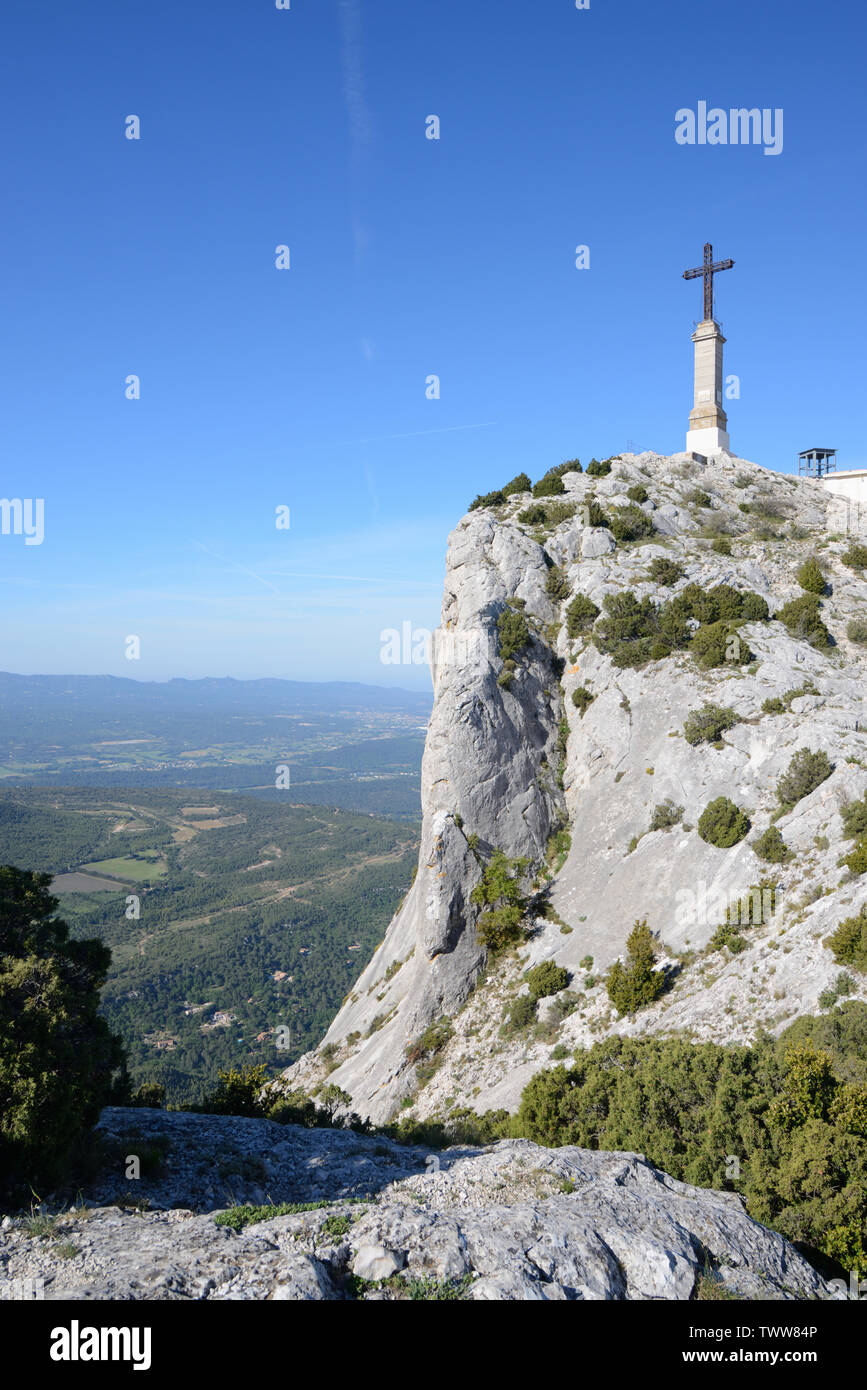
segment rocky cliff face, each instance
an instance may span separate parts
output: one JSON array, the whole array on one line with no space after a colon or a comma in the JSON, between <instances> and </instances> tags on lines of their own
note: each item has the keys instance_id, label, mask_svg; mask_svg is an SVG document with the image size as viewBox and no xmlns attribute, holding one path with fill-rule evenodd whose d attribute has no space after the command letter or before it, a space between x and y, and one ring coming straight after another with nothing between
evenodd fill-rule
<instances>
[{"instance_id":1,"label":"rocky cliff face","mask_svg":"<svg viewBox=\"0 0 867 1390\"><path fill-rule=\"evenodd\" d=\"M354 1109L380 1122L411 1102L416 1115L444 1114L453 1104L515 1108L523 1085L549 1058L553 1040L571 1050L612 1033L677 1032L717 1041L748 1040L760 1024L777 1032L816 1003L840 972L822 938L866 901L867 884L842 867L841 806L867 789L863 696L867 649L848 640L847 622L867 615L867 582L840 561L852 538L845 535L845 506L812 481L788 478L727 455L703 465L681 456L624 455L604 478L566 473L560 507L542 524L518 519L531 500L526 494L465 516L451 537L434 676L435 704L423 760L423 830L417 878L381 945L334 1021L323 1046L285 1073L287 1084L312 1089L327 1076L352 1096ZM752 653L704 670L687 649L634 668L620 668L585 636L569 637L564 611L578 592L602 609L606 596L627 591L661 604L691 584L732 586L764 597L772 614L802 593L794 572L809 553L821 557L830 587L821 610L834 644L819 650L775 620L744 622L736 634ZM549 908L537 910L526 946L485 973L471 894L494 847L531 860L550 886ZM665 998L631 1018L617 1019L598 976L621 952L635 919L646 918L676 979ZM503 1007L522 987L522 970L548 959L569 969L580 1004L543 1043L500 1037ZM776 886L775 911L750 928L741 952L705 951L724 906L770 875ZM780 817L776 785L797 749L826 752L834 774ZM750 817L752 834L725 851L703 841L695 828L707 803L725 795ZM611 515L638 484L648 491L639 508L651 519L654 533L639 542L619 542L586 512L591 496ZM533 631L510 684L502 685L497 620L511 599L520 605ZM406 1046L442 1014L452 1019L453 1036L439 1055L439 1071L421 1087ZM738 721L713 743L689 744L683 733L686 716L708 702L734 710ZM783 864L762 863L751 844L774 818L792 856ZM659 555L680 564L684 575L668 587L652 581L649 566ZM655 807L669 800L683 811L675 825L650 831ZM565 824L572 839L568 852L552 853L551 833ZM571 698L579 686L594 697L582 713ZM554 565L565 577L559 596L548 580ZM731 555L712 544L720 534L729 537Z\"/></svg>"}]
</instances>

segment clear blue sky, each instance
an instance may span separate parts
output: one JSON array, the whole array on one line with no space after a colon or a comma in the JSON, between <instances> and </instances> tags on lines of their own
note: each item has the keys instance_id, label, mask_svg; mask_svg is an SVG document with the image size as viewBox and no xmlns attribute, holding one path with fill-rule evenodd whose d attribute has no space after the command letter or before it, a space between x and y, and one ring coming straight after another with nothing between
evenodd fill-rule
<instances>
[{"instance_id":1,"label":"clear blue sky","mask_svg":"<svg viewBox=\"0 0 867 1390\"><path fill-rule=\"evenodd\" d=\"M632 442L667 453L682 449L691 399L691 330L700 313L700 285L681 280L708 240L737 266L717 280L729 371L741 377L741 399L727 403L733 447L746 458L788 472L799 449L815 443L838 447L841 467L864 465L865 10L861 2L593 0L585 12L565 0L296 0L283 12L270 0L91 0L51 6L7 0L2 21L3 291L0 383L4 496L46 498L44 544L0 535L1 668L25 672L111 673L145 679L223 675L359 680L426 687L426 669L379 663L382 628L437 625L447 535L473 497L525 469L535 477L566 457L608 456ZM784 150L776 158L753 146L678 146L674 112L698 104L784 109ZM141 661L123 658L127 634L142 638ZM275 246L291 246L291 270L275 269ZM141 376L141 400L124 399L129 373ZM425 139L425 117L440 116L441 140ZM425 399L427 375L440 375L441 400ZM590 246L590 269L574 269L577 244ZM141 117L141 140L124 138L129 114ZM290 506L291 529L275 529L274 509Z\"/></svg>"}]
</instances>

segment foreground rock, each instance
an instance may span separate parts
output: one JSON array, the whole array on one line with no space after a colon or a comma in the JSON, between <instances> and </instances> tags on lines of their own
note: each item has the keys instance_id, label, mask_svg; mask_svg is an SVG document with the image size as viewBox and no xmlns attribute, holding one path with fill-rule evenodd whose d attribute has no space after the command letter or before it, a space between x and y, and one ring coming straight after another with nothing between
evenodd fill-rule
<instances>
[{"instance_id":1,"label":"foreground rock","mask_svg":"<svg viewBox=\"0 0 867 1390\"><path fill-rule=\"evenodd\" d=\"M133 1110L108 1110L100 1123L110 1145L163 1148L164 1173L153 1180L129 1181L117 1170L90 1189L101 1205L74 1208L58 1220L50 1236L37 1236L22 1218L6 1218L0 1228L0 1299L21 1298L41 1279L46 1299L139 1300L329 1300L463 1297L472 1300L689 1300L709 1281L743 1299L811 1299L832 1297L831 1288L787 1241L748 1218L737 1196L696 1188L673 1180L637 1155L543 1148L525 1140L431 1154L343 1131L307 1130L260 1121ZM316 1209L281 1215L235 1230L215 1221L216 1211L190 1210L205 1192L227 1182L248 1200L258 1195L247 1173L270 1165L262 1200L321 1203ZM172 1203L168 1210L148 1209L145 1203Z\"/></svg>"}]
</instances>

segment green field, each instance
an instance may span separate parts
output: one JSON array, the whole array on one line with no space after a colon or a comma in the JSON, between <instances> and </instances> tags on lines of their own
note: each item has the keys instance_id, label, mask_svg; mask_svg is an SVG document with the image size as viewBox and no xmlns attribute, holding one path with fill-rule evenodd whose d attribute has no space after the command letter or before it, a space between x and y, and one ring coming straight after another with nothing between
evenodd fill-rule
<instances>
[{"instance_id":1,"label":"green field","mask_svg":"<svg viewBox=\"0 0 867 1390\"><path fill-rule=\"evenodd\" d=\"M141 859L129 857L107 859L80 865L80 871L104 875L126 881L142 882L155 880L165 876L167 868L164 862L146 862L153 857L152 853Z\"/></svg>"}]
</instances>

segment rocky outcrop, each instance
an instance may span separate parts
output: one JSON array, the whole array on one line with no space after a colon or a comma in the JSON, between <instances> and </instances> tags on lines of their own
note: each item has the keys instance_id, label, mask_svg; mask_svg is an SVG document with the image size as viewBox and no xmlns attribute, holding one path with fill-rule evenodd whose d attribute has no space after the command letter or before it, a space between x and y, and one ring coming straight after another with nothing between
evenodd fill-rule
<instances>
[{"instance_id":1,"label":"rocky outcrop","mask_svg":"<svg viewBox=\"0 0 867 1390\"><path fill-rule=\"evenodd\" d=\"M759 1025L778 1031L800 1014L811 1011L840 972L822 939L867 899L867 885L842 866L841 805L867 790L867 739L863 698L867 650L846 637L849 619L867 616L867 582L840 562L849 542L839 501L811 480L784 477L726 454L703 465L686 456L625 455L601 478L568 473L563 480L575 514L540 530L517 519L529 496L468 514L450 538L435 699L423 768L423 832L417 879L382 944L335 1020L321 1048L288 1071L287 1084L313 1090L326 1076L350 1094L355 1110L382 1121L412 1097L416 1115L444 1114L449 1104L514 1108L529 1076L547 1061L551 1044L499 1038L502 1012L527 965L549 959L569 969L582 999L556 1039L567 1048L586 1045L610 1032L677 1031L721 1042L751 1038ZM802 594L794 574L800 561L814 551L826 561L831 588L822 606L835 645L819 651L775 621L746 623L740 630L755 660L702 671L685 650L637 669L619 669L585 638L568 638L564 615L570 596L580 591L602 608L606 596L627 590L661 603L691 584L726 584L762 595L772 611ZM466 838L477 833L482 859L493 845L542 865L551 830L568 819L572 848L551 878L549 914L537 916L519 960L495 969L473 993L482 962L470 897L481 870ZM677 982L663 1001L631 1019L617 1020L598 980L619 953L636 918L647 918ZM752 931L741 954L702 955L720 920L717 909L770 873L777 886L774 914ZM645 543L616 543L610 531L584 524L590 495L608 510L625 504L635 484L644 485L654 533ZM795 751L824 750L835 766L833 776L780 817L775 787ZM500 685L496 617L515 596L536 632L509 688ZM727 796L750 815L752 834L724 852L701 840L695 826L708 801ZM440 1055L441 1070L420 1089L405 1046L442 1013L451 1016L455 1036ZM734 709L739 721L715 744L690 745L683 736L685 717L708 701ZM762 864L750 843L773 819L793 854L785 865ZM677 561L685 574L672 588L652 582L648 568L654 555ZM667 799L684 809L675 826L650 832L654 808ZM560 787L556 774L558 724L565 716L569 733ZM568 593L555 601L546 583L552 564L562 570ZM582 716L570 697L580 685L595 697ZM731 537L731 556L712 547L719 534ZM785 696L782 711L768 713L762 705Z\"/></svg>"},{"instance_id":2,"label":"rocky outcrop","mask_svg":"<svg viewBox=\"0 0 867 1390\"><path fill-rule=\"evenodd\" d=\"M34 1237L25 1218L6 1217L0 1226L0 1299L27 1298L113 1300L333 1300L461 1297L470 1300L689 1300L706 1280L723 1286L727 1296L748 1299L820 1299L840 1296L787 1241L748 1218L738 1196L699 1189L673 1180L636 1154L543 1148L527 1141L505 1141L484 1149L449 1149L434 1154L346 1131L300 1129L260 1120L118 1109L104 1111L100 1126L107 1145L117 1148L118 1162L89 1188L90 1200L58 1216L51 1239ZM244 1225L241 1207L234 1228L214 1221L221 1207L231 1215L231 1196L239 1203L259 1200L307 1206ZM163 1173L139 1180L127 1179L128 1155L145 1150L162 1154Z\"/></svg>"}]
</instances>

